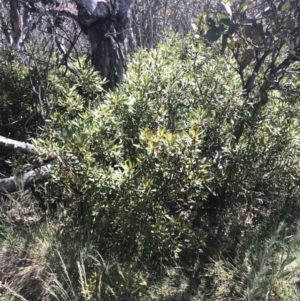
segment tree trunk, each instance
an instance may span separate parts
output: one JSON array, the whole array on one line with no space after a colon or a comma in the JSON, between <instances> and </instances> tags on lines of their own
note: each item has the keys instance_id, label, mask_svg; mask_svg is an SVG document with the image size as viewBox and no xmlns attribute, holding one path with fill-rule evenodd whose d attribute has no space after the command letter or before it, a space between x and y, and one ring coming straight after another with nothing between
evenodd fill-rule
<instances>
[{"instance_id":1,"label":"tree trunk","mask_svg":"<svg viewBox=\"0 0 300 301\"><path fill-rule=\"evenodd\" d=\"M100 72L102 76L108 79L107 88L112 88L122 82L124 74L126 70L126 34L129 29L130 19L130 0L103 0L97 2L93 0L78 0L78 12L79 22L84 32L88 35L91 46L92 56L92 63L96 70Z\"/></svg>"},{"instance_id":2,"label":"tree trunk","mask_svg":"<svg viewBox=\"0 0 300 301\"><path fill-rule=\"evenodd\" d=\"M29 32L32 25L32 21L27 8L23 7L21 10L20 3L16 0L9 0L9 15L11 28L10 35L10 43L17 52L19 53L23 63L27 63L27 59L25 48L25 41L28 37ZM1 23L4 23L4 15L0 15ZM8 39L8 32L5 27L4 31Z\"/></svg>"},{"instance_id":3,"label":"tree trunk","mask_svg":"<svg viewBox=\"0 0 300 301\"><path fill-rule=\"evenodd\" d=\"M123 75L126 69L126 55L124 47L124 44L119 41L114 27L114 22L110 20L106 20L102 22L97 22L88 29L88 34L92 49L92 63L96 70L100 72L102 76L108 80L107 87L110 88L123 81Z\"/></svg>"}]
</instances>

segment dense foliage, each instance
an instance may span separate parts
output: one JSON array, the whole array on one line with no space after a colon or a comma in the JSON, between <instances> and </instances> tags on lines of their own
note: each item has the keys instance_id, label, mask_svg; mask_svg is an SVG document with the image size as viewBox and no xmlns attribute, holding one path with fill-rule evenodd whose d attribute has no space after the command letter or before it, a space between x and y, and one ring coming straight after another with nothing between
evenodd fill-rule
<instances>
[{"instance_id":1,"label":"dense foliage","mask_svg":"<svg viewBox=\"0 0 300 301\"><path fill-rule=\"evenodd\" d=\"M37 181L30 189L1 197L0 248L0 300L163 300L270 300L282 301L299 300L300 265L299 244L299 129L298 26L291 18L298 15L297 0L267 3L256 1L254 6L243 0L233 7L235 14L224 14L214 5L196 18L196 37L181 38L177 35L171 35L150 52L143 49L130 56L127 74L123 84L110 91L105 90L105 80L80 56L72 62L75 72L66 71L52 55L44 61L37 59L27 67L17 61L18 55L7 50L2 53L12 60L0 59L0 134L19 140L34 138L34 144L42 153L34 166L32 156L3 151L2 169L10 166L14 173L22 173L27 168L37 170L41 164L51 164L51 177ZM158 41L154 34L155 26L146 19L143 34L152 30L147 46L151 49ZM163 9L160 5L157 17L161 21ZM159 33L164 22L159 21L157 27Z\"/></svg>"},{"instance_id":2,"label":"dense foliage","mask_svg":"<svg viewBox=\"0 0 300 301\"><path fill-rule=\"evenodd\" d=\"M257 115L250 114L252 107L246 105L239 76L232 67L234 60L229 55L220 56L212 49L188 39L183 42L175 36L151 52L141 51L132 57L126 81L121 87L108 93L102 89L102 79L90 68L82 68L75 84L68 83L67 79L58 78L58 96L53 102L54 111L44 132L36 142L37 146L48 149L51 156L57 158L53 163L53 175L46 185L37 187L48 209L48 229L44 234L49 247L54 247L47 256L44 265L59 271L62 261L61 275L56 279L64 290L66 300L101 300L155 300L200 300L201 296L211 300L252 300L269 294L275 300L297 300L296 284L298 280L297 263L294 268L288 265L298 261L296 253L299 200L298 180L299 176L299 107L295 95L276 91L270 93L268 102ZM242 134L237 141L234 131L242 117L245 121ZM58 284L47 279L45 283L50 290L59 296ZM29 240L39 239L40 235L32 235ZM52 219L60 221L56 226ZM82 287L77 287L78 278ZM66 279L66 269L70 275Z\"/></svg>"},{"instance_id":3,"label":"dense foliage","mask_svg":"<svg viewBox=\"0 0 300 301\"><path fill-rule=\"evenodd\" d=\"M213 1L132 1L132 18L126 26L110 15L105 26L82 14L83 7L59 2L11 0L0 4L1 33L0 48L0 300L58 301L117 300L245 300L294 301L300 298L299 211L299 65L300 33L298 0L242 0L217 2ZM118 47L113 31L131 51L126 78L122 84L108 91L106 82L88 63L87 49L91 49L93 60L115 76L118 68L107 64L119 59L125 64L125 48L116 56L112 55ZM3 137L33 143L38 151L30 154L19 152L5 144ZM12 194L3 193L3 181L16 180L16 188ZM32 184L24 186L20 178L31 173ZM41 166L48 166L52 174L40 177ZM91 30L93 24L91 46L83 33ZM94 51L98 42L102 43L97 55ZM122 5L131 1L109 1ZM167 30L176 31L176 35L167 34ZM193 37L187 35L192 27Z\"/></svg>"}]
</instances>

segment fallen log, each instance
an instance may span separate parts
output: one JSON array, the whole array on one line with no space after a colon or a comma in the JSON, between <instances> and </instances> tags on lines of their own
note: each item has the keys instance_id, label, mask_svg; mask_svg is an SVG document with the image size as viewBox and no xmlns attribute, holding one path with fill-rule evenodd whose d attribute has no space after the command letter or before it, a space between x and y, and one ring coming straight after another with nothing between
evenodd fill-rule
<instances>
[{"instance_id":1,"label":"fallen log","mask_svg":"<svg viewBox=\"0 0 300 301\"><path fill-rule=\"evenodd\" d=\"M0 137L0 146L4 146L4 147L12 149L21 151L22 152L30 154L39 155L41 152L35 146L31 144L26 142L22 142L11 139L1 136Z\"/></svg>"},{"instance_id":2,"label":"fallen log","mask_svg":"<svg viewBox=\"0 0 300 301\"><path fill-rule=\"evenodd\" d=\"M43 161L40 157L36 161L38 162L38 166L33 166L33 170L20 174L6 178L0 180L0 194L7 193L11 193L17 191L21 189L26 189L30 187L34 182L34 181L44 179L50 176L51 170L51 165L47 164L43 165ZM18 150L24 153L36 155L41 155L43 152L43 150L37 148L32 144L26 142L22 142L4 137L0 135L0 146L1 146L15 150Z\"/></svg>"},{"instance_id":3,"label":"fallen log","mask_svg":"<svg viewBox=\"0 0 300 301\"><path fill-rule=\"evenodd\" d=\"M26 189L30 187L34 182L34 181L39 180L45 179L49 177L51 173L51 164L46 164L48 165L41 166L41 167L34 170L29 171L23 174L18 175L9 177L9 178L0 179L0 194L7 193L11 193L22 189Z\"/></svg>"}]
</instances>

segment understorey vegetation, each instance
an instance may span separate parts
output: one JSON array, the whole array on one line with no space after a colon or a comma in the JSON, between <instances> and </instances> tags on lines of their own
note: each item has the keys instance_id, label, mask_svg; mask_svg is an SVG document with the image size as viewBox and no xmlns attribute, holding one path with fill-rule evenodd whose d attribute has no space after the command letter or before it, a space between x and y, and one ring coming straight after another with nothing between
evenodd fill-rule
<instances>
[{"instance_id":1,"label":"understorey vegetation","mask_svg":"<svg viewBox=\"0 0 300 301\"><path fill-rule=\"evenodd\" d=\"M238 76L231 66L234 62L230 56L211 56L212 50L190 38L183 41L172 35L167 43L161 44L152 52L142 51L130 58L129 68L124 84L111 92L104 92L100 76L88 66L81 70L78 79L72 82L58 76L52 79L58 96L52 100L55 108L35 142L35 147L44 150L43 157L52 157L52 176L41 184L37 181L32 189L2 198L1 241L3 292L18 299L19 294L30 300L165 300L255 300L269 293L271 300L297 300L299 275L297 250L299 238L298 230L299 194L298 182L299 172L299 109L295 94L272 91L268 104L253 118L244 103ZM245 126L238 142L233 132L240 118L244 118ZM17 156L12 163L22 159Z\"/></svg>"},{"instance_id":2,"label":"understorey vegetation","mask_svg":"<svg viewBox=\"0 0 300 301\"><path fill-rule=\"evenodd\" d=\"M76 73L55 64L55 57L50 57L46 69L43 61L36 61L35 67L25 65L14 50L6 50L0 58L0 203L0 300L52 301L149 300L169 301L178 300L295 301L300 299L300 231L299 227L300 197L299 181L300 171L300 145L299 64L297 55L296 24L292 25L289 18L298 14L292 0L276 7L281 24L280 30L272 23L251 23L258 31L249 32L249 20L242 22L242 16L248 9L246 0L231 8L241 15L221 15L215 8L196 16L193 32L184 38L171 32L151 50L142 48L128 56L127 70L122 83L108 90L107 81L92 67L84 53L72 61ZM282 28L288 30L289 40L277 34ZM274 32L274 39L268 45L266 30Z\"/></svg>"}]
</instances>

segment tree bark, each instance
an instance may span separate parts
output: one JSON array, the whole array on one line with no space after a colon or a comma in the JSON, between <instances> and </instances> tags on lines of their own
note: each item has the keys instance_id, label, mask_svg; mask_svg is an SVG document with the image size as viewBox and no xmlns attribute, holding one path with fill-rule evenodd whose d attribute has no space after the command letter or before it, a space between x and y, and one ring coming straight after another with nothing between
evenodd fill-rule
<instances>
[{"instance_id":1,"label":"tree bark","mask_svg":"<svg viewBox=\"0 0 300 301\"><path fill-rule=\"evenodd\" d=\"M10 43L16 51L18 51L24 63L26 63L27 59L25 51L25 40L27 39L32 23L32 21L27 7L23 7L21 10L20 3L16 0L9 0L9 15L11 27L10 36ZM3 16L0 18L3 19Z\"/></svg>"},{"instance_id":2,"label":"tree bark","mask_svg":"<svg viewBox=\"0 0 300 301\"><path fill-rule=\"evenodd\" d=\"M9 6L10 16L9 16L12 29L10 33L11 39L11 43L23 58L25 54L25 41L30 31L31 23L29 12L44 14L54 12L60 15L64 15L75 20L77 20L84 33L88 36L91 45L92 59L92 63L95 68L108 82L106 88L112 88L122 82L124 74L126 70L126 63L127 43L126 38L132 39L132 31L130 27L131 13L130 5L132 0L75 0L77 6L77 10L74 8L71 13L63 8L58 7L53 10L42 10L36 7L33 2L26 1L18 2L18 0L8 0ZM0 23L4 23L4 18L0 13ZM22 9L19 8L21 2L22 4Z\"/></svg>"},{"instance_id":3,"label":"tree bark","mask_svg":"<svg viewBox=\"0 0 300 301\"><path fill-rule=\"evenodd\" d=\"M51 164L43 165L42 159L38 158L38 166L36 166L34 170L31 170L25 173L14 176L8 177L9 178L0 179L0 194L7 193L11 193L19 190L20 189L26 189L32 185L36 179L40 180L44 179L50 176L51 172ZM43 151L37 148L30 143L22 142L14 140L1 136L0 137L0 145L11 149L18 150L24 153L36 155L40 155Z\"/></svg>"},{"instance_id":4,"label":"tree bark","mask_svg":"<svg viewBox=\"0 0 300 301\"><path fill-rule=\"evenodd\" d=\"M41 167L35 170L30 171L20 175L18 175L3 179L0 179L0 194L6 193L10 193L15 192L21 189L26 189L30 187L34 182L36 179L41 180L46 178L50 176L51 172L51 165L49 164L47 165L41 166Z\"/></svg>"},{"instance_id":5,"label":"tree bark","mask_svg":"<svg viewBox=\"0 0 300 301\"><path fill-rule=\"evenodd\" d=\"M96 70L99 71L102 76L108 80L107 88L112 88L122 82L124 74L126 70L126 52L127 52L125 40L130 21L130 0L103 0L99 1L91 0L77 0L79 22L84 32L88 35L91 46L92 56L92 63Z\"/></svg>"},{"instance_id":6,"label":"tree bark","mask_svg":"<svg viewBox=\"0 0 300 301\"><path fill-rule=\"evenodd\" d=\"M38 155L41 153L38 149L31 144L30 143L22 142L14 140L1 136L0 137L0 146L4 146L4 147L12 149L19 150L22 152L31 154Z\"/></svg>"}]
</instances>

